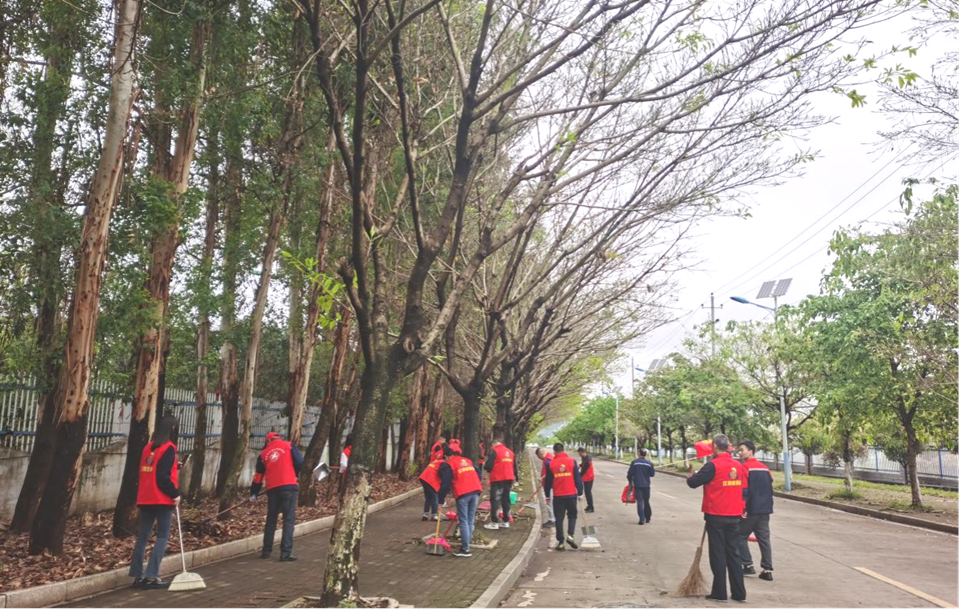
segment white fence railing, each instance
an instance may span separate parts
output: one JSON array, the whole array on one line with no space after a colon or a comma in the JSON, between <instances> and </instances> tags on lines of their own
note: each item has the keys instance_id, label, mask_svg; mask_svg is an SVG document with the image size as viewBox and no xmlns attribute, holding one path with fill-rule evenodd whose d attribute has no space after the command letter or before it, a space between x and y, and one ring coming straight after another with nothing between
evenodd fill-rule
<instances>
[{"instance_id":1,"label":"white fence railing","mask_svg":"<svg viewBox=\"0 0 960 609\"><path fill-rule=\"evenodd\" d=\"M37 392L33 378L0 376L0 446L27 452L32 450L37 424ZM132 399L118 386L95 380L91 385L88 424L87 450L96 450L127 436L130 423ZM164 408L170 410L179 420L179 447L182 452L190 452L193 448L197 415L195 391L168 387L164 393ZM286 432L288 418L284 413L286 404L255 398L253 408L253 427L251 435L255 438L263 437L271 430ZM215 394L209 393L207 397L207 437L220 438L222 426L222 405ZM319 406L308 406L304 416L302 434L304 445L312 437L320 412Z\"/></svg>"}]
</instances>

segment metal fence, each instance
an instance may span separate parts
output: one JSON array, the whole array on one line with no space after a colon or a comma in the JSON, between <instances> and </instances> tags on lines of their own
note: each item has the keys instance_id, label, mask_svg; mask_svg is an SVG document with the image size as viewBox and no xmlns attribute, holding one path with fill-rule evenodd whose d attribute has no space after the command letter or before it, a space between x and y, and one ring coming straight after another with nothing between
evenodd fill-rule
<instances>
[{"instance_id":1,"label":"metal fence","mask_svg":"<svg viewBox=\"0 0 960 609\"><path fill-rule=\"evenodd\" d=\"M27 452L32 450L36 429L38 407L37 400L38 395L33 378L0 376L0 446ZM96 450L128 436L132 408L132 397L125 394L119 386L93 380L90 393L90 407L88 419L87 450ZM164 407L173 411L180 421L179 448L182 452L191 452L194 446L197 413L195 390L164 388ZM286 432L288 418L284 413L286 404L254 398L252 438L263 438L271 430ZM207 397L207 437L220 438L222 425L222 405L215 394L209 393ZM311 438L320 414L320 406L308 406L304 415L302 437L305 444Z\"/></svg>"},{"instance_id":2,"label":"metal fence","mask_svg":"<svg viewBox=\"0 0 960 609\"><path fill-rule=\"evenodd\" d=\"M960 473L960 460L957 455L946 449L924 451L918 455L917 461L918 475L926 477L957 480ZM860 472L869 472L905 476L904 468L900 463L888 457L878 448L869 446L864 455L857 458L854 462L854 470ZM828 463L821 455L813 455L812 464L813 468L843 471L843 464ZM794 471L804 471L807 463L806 458L800 451L791 450L791 465ZM756 456L759 460L772 463L780 459L780 455L757 450Z\"/></svg>"}]
</instances>

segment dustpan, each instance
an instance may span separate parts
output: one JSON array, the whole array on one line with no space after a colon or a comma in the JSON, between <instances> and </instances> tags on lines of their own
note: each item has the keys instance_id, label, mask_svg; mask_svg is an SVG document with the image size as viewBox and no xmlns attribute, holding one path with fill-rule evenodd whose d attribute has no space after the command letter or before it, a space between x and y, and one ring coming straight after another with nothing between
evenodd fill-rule
<instances>
[{"instance_id":1,"label":"dustpan","mask_svg":"<svg viewBox=\"0 0 960 609\"><path fill-rule=\"evenodd\" d=\"M195 573L187 572L186 568L182 530L179 511L179 505L175 505L177 521L183 571L171 581L168 591L177 591L200 590L207 588L201 576Z\"/></svg>"},{"instance_id":2,"label":"dustpan","mask_svg":"<svg viewBox=\"0 0 960 609\"><path fill-rule=\"evenodd\" d=\"M439 536L440 522L438 518L437 523L436 534L426 542L427 546L427 553L430 555L439 556L443 556L451 550L451 546L446 537L449 533L453 523L448 526L444 536Z\"/></svg>"},{"instance_id":3,"label":"dustpan","mask_svg":"<svg viewBox=\"0 0 960 609\"><path fill-rule=\"evenodd\" d=\"M330 470L326 463L321 462L313 471L314 476L318 482L321 482L328 477L330 473Z\"/></svg>"}]
</instances>

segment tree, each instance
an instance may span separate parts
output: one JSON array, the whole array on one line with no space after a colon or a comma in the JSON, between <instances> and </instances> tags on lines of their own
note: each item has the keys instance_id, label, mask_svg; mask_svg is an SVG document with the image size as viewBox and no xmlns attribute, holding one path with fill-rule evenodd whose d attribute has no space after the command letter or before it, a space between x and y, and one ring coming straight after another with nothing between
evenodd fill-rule
<instances>
[{"instance_id":1,"label":"tree","mask_svg":"<svg viewBox=\"0 0 960 609\"><path fill-rule=\"evenodd\" d=\"M29 550L32 555L47 550L56 555L62 553L63 536L69 508L77 482L86 436L86 419L89 406L88 396L96 326L99 310L101 279L107 251L111 212L120 186L119 180L123 173L124 143L132 104L135 73L136 42L141 6L140 0L120 0L116 9L117 21L111 72L111 90L100 162L92 181L86 205L81 243L77 257L74 291L67 320L66 342L62 367L56 391L59 419L56 423L53 458L58 467L51 469L31 530Z\"/></svg>"}]
</instances>

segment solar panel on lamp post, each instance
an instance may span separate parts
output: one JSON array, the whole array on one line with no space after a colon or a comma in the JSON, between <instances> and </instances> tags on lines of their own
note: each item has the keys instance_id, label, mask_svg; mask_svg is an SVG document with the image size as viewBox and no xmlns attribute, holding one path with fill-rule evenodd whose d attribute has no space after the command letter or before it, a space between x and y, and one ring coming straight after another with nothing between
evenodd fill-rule
<instances>
[{"instance_id":1,"label":"solar panel on lamp post","mask_svg":"<svg viewBox=\"0 0 960 609\"><path fill-rule=\"evenodd\" d=\"M778 298L786 294L792 282L792 278L764 282L757 295L758 299L773 297L774 301L774 308L767 307L738 296L730 296L731 300L743 304L750 304L773 312L775 324L777 320ZM781 420L781 436L784 479L784 489L788 492L792 490L792 465L790 456L785 401L785 388L779 387L778 392Z\"/></svg>"}]
</instances>

